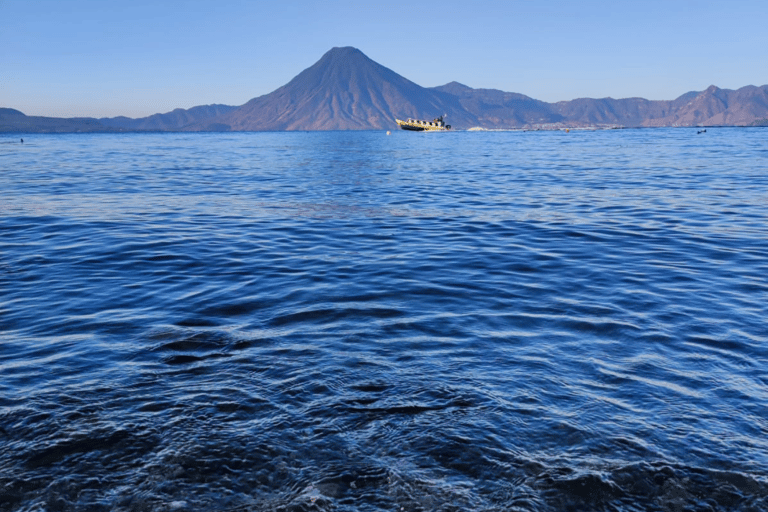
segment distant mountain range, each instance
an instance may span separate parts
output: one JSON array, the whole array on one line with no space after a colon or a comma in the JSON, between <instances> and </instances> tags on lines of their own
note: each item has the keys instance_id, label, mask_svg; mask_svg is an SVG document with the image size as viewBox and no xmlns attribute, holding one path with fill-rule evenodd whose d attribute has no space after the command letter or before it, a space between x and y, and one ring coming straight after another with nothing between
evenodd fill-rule
<instances>
[{"instance_id":1,"label":"distant mountain range","mask_svg":"<svg viewBox=\"0 0 768 512\"><path fill-rule=\"evenodd\" d=\"M446 121L457 129L479 128L492 129L536 128L704 126L763 126L768 124L768 85L744 87L734 91L711 86L704 91L686 93L674 100L654 101L641 98L613 99L578 99L548 104L521 94L491 89L474 89L456 82L433 88L422 87L372 60L354 47L332 48L319 61L273 92L253 99L241 106L206 105L135 119L125 117L105 118L56 118L27 116L17 110L0 107L0 132L23 132L211 131L355 130L395 129L395 117L431 119L445 113Z\"/></svg>"},{"instance_id":2,"label":"distant mountain range","mask_svg":"<svg viewBox=\"0 0 768 512\"><path fill-rule=\"evenodd\" d=\"M94 132L113 131L101 124L97 119L89 118L59 118L32 116L28 116L17 110L9 108L0 108L0 133L58 133L81 132Z\"/></svg>"}]
</instances>

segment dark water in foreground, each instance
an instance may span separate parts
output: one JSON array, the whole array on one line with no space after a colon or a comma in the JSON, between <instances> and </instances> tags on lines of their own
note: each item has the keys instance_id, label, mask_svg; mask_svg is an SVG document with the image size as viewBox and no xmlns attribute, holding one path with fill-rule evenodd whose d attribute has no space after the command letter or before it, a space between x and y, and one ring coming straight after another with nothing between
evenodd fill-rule
<instances>
[{"instance_id":1,"label":"dark water in foreground","mask_svg":"<svg viewBox=\"0 0 768 512\"><path fill-rule=\"evenodd\" d=\"M559 133L303 133L64 135L25 137L25 145L0 144L0 510L48 511L231 510L241 511L768 510L768 131L761 129L710 129L707 134L673 129Z\"/></svg>"}]
</instances>

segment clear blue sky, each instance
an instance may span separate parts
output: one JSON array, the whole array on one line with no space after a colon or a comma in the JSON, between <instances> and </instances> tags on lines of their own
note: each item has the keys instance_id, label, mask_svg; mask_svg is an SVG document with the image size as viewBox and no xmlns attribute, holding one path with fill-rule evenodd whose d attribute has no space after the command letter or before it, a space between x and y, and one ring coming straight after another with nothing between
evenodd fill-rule
<instances>
[{"instance_id":1,"label":"clear blue sky","mask_svg":"<svg viewBox=\"0 0 768 512\"><path fill-rule=\"evenodd\" d=\"M265 0L251 1L175 0L0 0L0 106L18 109L29 115L64 116L140 116L211 103L241 105L250 99L271 92L317 61L326 51L335 46L356 46L372 59L422 86L437 86L455 80L475 88L496 88L551 102L584 97L671 99L691 90L702 90L713 84L726 89L768 84L768 0L549 0L378 0Z\"/></svg>"}]
</instances>

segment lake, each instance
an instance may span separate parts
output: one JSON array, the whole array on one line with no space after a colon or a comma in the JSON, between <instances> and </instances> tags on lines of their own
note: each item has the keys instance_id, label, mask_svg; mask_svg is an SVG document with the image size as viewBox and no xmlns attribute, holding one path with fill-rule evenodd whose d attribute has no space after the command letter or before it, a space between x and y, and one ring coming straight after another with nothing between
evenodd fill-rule
<instances>
[{"instance_id":1,"label":"lake","mask_svg":"<svg viewBox=\"0 0 768 512\"><path fill-rule=\"evenodd\" d=\"M4 136L0 161L0 510L49 511L229 510L234 511L615 511L768 510L768 130L759 128L710 128L706 133L680 128L562 132L371 132L71 134Z\"/></svg>"}]
</instances>

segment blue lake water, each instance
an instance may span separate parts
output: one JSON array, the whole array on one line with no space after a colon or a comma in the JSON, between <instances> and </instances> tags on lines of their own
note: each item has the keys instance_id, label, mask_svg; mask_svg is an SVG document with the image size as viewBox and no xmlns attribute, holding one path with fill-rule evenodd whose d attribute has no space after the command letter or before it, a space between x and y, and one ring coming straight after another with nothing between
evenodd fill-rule
<instances>
[{"instance_id":1,"label":"blue lake water","mask_svg":"<svg viewBox=\"0 0 768 512\"><path fill-rule=\"evenodd\" d=\"M32 135L0 145L0 510L466 511L611 511L768 510L768 130L712 128L698 136L695 129L475 133L335 132L305 133Z\"/></svg>"}]
</instances>

